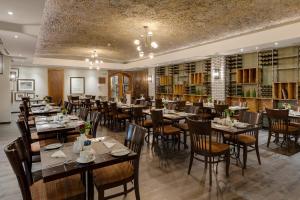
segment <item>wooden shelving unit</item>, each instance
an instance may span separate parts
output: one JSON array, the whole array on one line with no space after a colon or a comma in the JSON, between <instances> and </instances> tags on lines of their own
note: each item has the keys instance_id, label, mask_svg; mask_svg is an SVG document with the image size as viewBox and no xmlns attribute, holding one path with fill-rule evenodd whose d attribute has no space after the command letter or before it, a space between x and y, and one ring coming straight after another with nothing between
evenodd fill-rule
<instances>
[{"instance_id":1,"label":"wooden shelving unit","mask_svg":"<svg viewBox=\"0 0 300 200\"><path fill-rule=\"evenodd\" d=\"M249 68L245 69L238 69L236 75L237 84L258 84L260 79L259 80L260 74L260 70L257 68Z\"/></svg>"}]
</instances>

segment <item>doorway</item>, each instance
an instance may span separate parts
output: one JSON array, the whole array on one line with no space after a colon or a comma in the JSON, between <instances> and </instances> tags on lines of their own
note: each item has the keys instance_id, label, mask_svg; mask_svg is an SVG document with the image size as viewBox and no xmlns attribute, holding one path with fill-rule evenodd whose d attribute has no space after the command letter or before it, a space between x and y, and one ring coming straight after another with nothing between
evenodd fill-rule
<instances>
[{"instance_id":1,"label":"doorway","mask_svg":"<svg viewBox=\"0 0 300 200\"><path fill-rule=\"evenodd\" d=\"M53 98L53 102L57 104L59 101L63 101L64 99L64 70L62 69L48 69L48 94Z\"/></svg>"}]
</instances>

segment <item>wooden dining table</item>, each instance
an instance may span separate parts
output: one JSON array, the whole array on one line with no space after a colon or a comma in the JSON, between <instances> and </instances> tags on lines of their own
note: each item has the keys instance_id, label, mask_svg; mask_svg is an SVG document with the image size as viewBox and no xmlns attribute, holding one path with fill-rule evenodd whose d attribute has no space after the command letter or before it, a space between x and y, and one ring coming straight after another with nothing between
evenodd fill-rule
<instances>
[{"instance_id":1,"label":"wooden dining table","mask_svg":"<svg viewBox=\"0 0 300 200\"><path fill-rule=\"evenodd\" d=\"M42 103L31 103L30 106L31 108L38 107L45 107L46 105ZM50 106L55 106L55 103L49 103Z\"/></svg>"},{"instance_id":2,"label":"wooden dining table","mask_svg":"<svg viewBox=\"0 0 300 200\"><path fill-rule=\"evenodd\" d=\"M187 117L196 115L197 114L183 112L179 112L171 110L166 110L165 112L163 111L163 118L168 119L166 120L171 120L173 122L178 122L178 121L186 119ZM143 113L147 115L151 115L151 110L149 109L145 109L144 108ZM164 110L162 109L154 109L156 110Z\"/></svg>"},{"instance_id":3,"label":"wooden dining table","mask_svg":"<svg viewBox=\"0 0 300 200\"><path fill-rule=\"evenodd\" d=\"M74 130L80 126L81 125L85 123L83 120L78 120L80 119L76 116L72 115L63 116L63 118L62 120L58 120L58 116L56 115L54 116L39 116L35 117L35 121L37 133L39 135L46 134L50 134L65 133L69 131Z\"/></svg>"},{"instance_id":4,"label":"wooden dining table","mask_svg":"<svg viewBox=\"0 0 300 200\"><path fill-rule=\"evenodd\" d=\"M53 158L51 155L59 149L54 150L47 150L44 148L42 148L40 153L42 170L42 177L44 182L48 182L69 176L77 174L81 174L85 177L83 179L85 187L86 195L86 199L94 199L93 173L93 169L94 170L130 160L137 158L137 154L131 151L128 155L120 157L114 157L109 153L113 150L127 148L122 144L116 140L110 137L103 137L99 138L95 138L91 139L92 143L90 148L94 151L95 159L94 161L86 164L79 164L76 160L80 155L73 152L73 143L65 143L60 149L66 156L65 158ZM105 142L114 143L109 149Z\"/></svg>"},{"instance_id":5,"label":"wooden dining table","mask_svg":"<svg viewBox=\"0 0 300 200\"><path fill-rule=\"evenodd\" d=\"M32 114L36 116L39 115L44 115L44 116L56 114L61 112L61 108L58 106L52 106L48 109L45 107L35 107L31 108Z\"/></svg>"},{"instance_id":6,"label":"wooden dining table","mask_svg":"<svg viewBox=\"0 0 300 200\"><path fill-rule=\"evenodd\" d=\"M250 124L245 128L238 128L234 126L229 126L218 124L212 121L211 124L211 129L216 132L222 133L223 135L226 134L230 135L230 136L238 145L238 135L254 131L258 131L261 127L257 125L250 125ZM237 152L233 151L231 155L235 158L241 167L242 169L242 175L244 175L244 168L243 164L240 159L240 155Z\"/></svg>"}]
</instances>

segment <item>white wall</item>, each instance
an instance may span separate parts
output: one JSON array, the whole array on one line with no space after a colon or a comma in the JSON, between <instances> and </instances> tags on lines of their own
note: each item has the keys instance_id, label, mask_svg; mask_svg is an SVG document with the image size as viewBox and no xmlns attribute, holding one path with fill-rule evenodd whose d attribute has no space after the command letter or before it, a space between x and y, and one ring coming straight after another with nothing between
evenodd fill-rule
<instances>
[{"instance_id":1,"label":"white wall","mask_svg":"<svg viewBox=\"0 0 300 200\"><path fill-rule=\"evenodd\" d=\"M19 71L19 79L34 79L35 81L35 95L38 95L40 99L41 98L47 95L48 95L48 70L47 68L35 67L18 67ZM12 112L16 112L19 111L19 107L20 101L15 101L15 97L12 99L14 99L12 105ZM13 84L14 92L17 92L17 81L14 81Z\"/></svg>"},{"instance_id":2,"label":"white wall","mask_svg":"<svg viewBox=\"0 0 300 200\"><path fill-rule=\"evenodd\" d=\"M10 122L11 121L10 104L11 95L10 90L9 76L10 66L10 58L6 56L3 56L3 63L4 65L3 74L0 74L0 123L6 122Z\"/></svg>"},{"instance_id":3,"label":"white wall","mask_svg":"<svg viewBox=\"0 0 300 200\"><path fill-rule=\"evenodd\" d=\"M64 76L65 83L64 84L64 97L66 101L68 95L70 95L70 77L85 77L85 94L92 95L96 95L96 97L101 96L108 96L108 74L107 70L98 70L100 71L94 70L89 70L69 69L65 69ZM101 77L106 77L106 84L104 85L99 85L98 82L98 78Z\"/></svg>"},{"instance_id":4,"label":"white wall","mask_svg":"<svg viewBox=\"0 0 300 200\"><path fill-rule=\"evenodd\" d=\"M64 69L64 97L67 101L67 97L70 93L70 77L85 77L85 93L98 96L108 96L108 89L107 85L108 75L107 70L100 70L98 71L94 70L68 69ZM48 95L48 68L40 67L19 67L19 79L35 79L35 94L41 97ZM19 112L19 106L20 102L18 100L17 102L13 101L11 108L11 112ZM98 85L98 77L106 77L106 85ZM14 92L18 91L17 90L16 82L14 82Z\"/></svg>"}]
</instances>

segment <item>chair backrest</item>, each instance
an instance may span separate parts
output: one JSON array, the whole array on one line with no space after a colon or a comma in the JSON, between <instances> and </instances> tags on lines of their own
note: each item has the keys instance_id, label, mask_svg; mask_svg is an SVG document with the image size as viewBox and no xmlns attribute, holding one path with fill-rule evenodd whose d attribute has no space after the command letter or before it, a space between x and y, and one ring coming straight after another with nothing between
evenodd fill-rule
<instances>
[{"instance_id":1,"label":"chair backrest","mask_svg":"<svg viewBox=\"0 0 300 200\"><path fill-rule=\"evenodd\" d=\"M68 101L64 101L64 108L67 109L69 102Z\"/></svg>"},{"instance_id":2,"label":"chair backrest","mask_svg":"<svg viewBox=\"0 0 300 200\"><path fill-rule=\"evenodd\" d=\"M277 132L277 131L281 132L288 131L289 117L288 119L289 111L287 110L283 110L267 109L266 107L266 111L269 123L269 131L272 131Z\"/></svg>"},{"instance_id":3,"label":"chair backrest","mask_svg":"<svg viewBox=\"0 0 300 200\"><path fill-rule=\"evenodd\" d=\"M72 114L73 108L73 104L71 103L69 103L67 107L67 114Z\"/></svg>"},{"instance_id":4,"label":"chair backrest","mask_svg":"<svg viewBox=\"0 0 300 200\"><path fill-rule=\"evenodd\" d=\"M109 110L109 106L107 101L103 101L102 103L104 112L108 114Z\"/></svg>"},{"instance_id":5,"label":"chair backrest","mask_svg":"<svg viewBox=\"0 0 300 200\"><path fill-rule=\"evenodd\" d=\"M87 118L89 113L89 109L85 107L80 107L79 114L79 118L84 121L87 121Z\"/></svg>"},{"instance_id":6,"label":"chair backrest","mask_svg":"<svg viewBox=\"0 0 300 200\"><path fill-rule=\"evenodd\" d=\"M163 108L164 106L162 100L163 99L155 99L155 107L158 108Z\"/></svg>"},{"instance_id":7,"label":"chair backrest","mask_svg":"<svg viewBox=\"0 0 300 200\"><path fill-rule=\"evenodd\" d=\"M30 181L28 180L29 176L29 166L27 162L26 155L24 155L24 150L23 152L24 147L22 139L20 137L16 139L16 140L4 147L4 151L17 178L18 182L22 195L23 199L27 200L31 200L32 199L30 189Z\"/></svg>"},{"instance_id":8,"label":"chair backrest","mask_svg":"<svg viewBox=\"0 0 300 200\"><path fill-rule=\"evenodd\" d=\"M161 133L159 132L163 131L161 127L165 126L164 125L163 115L163 111L161 110L151 110L151 116L153 127L153 132L156 133Z\"/></svg>"},{"instance_id":9,"label":"chair backrest","mask_svg":"<svg viewBox=\"0 0 300 200\"><path fill-rule=\"evenodd\" d=\"M225 117L225 110L229 108L229 106L224 104L214 104L214 109L216 113L216 116L221 117Z\"/></svg>"},{"instance_id":10,"label":"chair backrest","mask_svg":"<svg viewBox=\"0 0 300 200\"><path fill-rule=\"evenodd\" d=\"M26 151L26 153L28 156L29 159L32 155L31 150L31 142L32 144L31 138L31 134L30 129L28 125L24 119L21 118L16 122L21 135L22 139L23 140Z\"/></svg>"},{"instance_id":11,"label":"chair backrest","mask_svg":"<svg viewBox=\"0 0 300 200\"><path fill-rule=\"evenodd\" d=\"M176 110L180 111L184 111L185 105L186 107L186 101L180 101L177 103Z\"/></svg>"},{"instance_id":12,"label":"chair backrest","mask_svg":"<svg viewBox=\"0 0 300 200\"><path fill-rule=\"evenodd\" d=\"M101 104L100 100L96 100L95 102L96 106L98 109L98 111L100 111L102 107L101 108Z\"/></svg>"},{"instance_id":13,"label":"chair backrest","mask_svg":"<svg viewBox=\"0 0 300 200\"><path fill-rule=\"evenodd\" d=\"M190 134L191 144L191 148L193 152L203 155L207 155L211 154L212 135L211 132L211 122L209 121L202 121L198 120L196 116L192 117L187 118L187 121Z\"/></svg>"},{"instance_id":14,"label":"chair backrest","mask_svg":"<svg viewBox=\"0 0 300 200\"><path fill-rule=\"evenodd\" d=\"M61 107L62 103L62 99L60 98L58 101L58 102L57 106Z\"/></svg>"},{"instance_id":15,"label":"chair backrest","mask_svg":"<svg viewBox=\"0 0 300 200\"><path fill-rule=\"evenodd\" d=\"M144 122L143 121L144 116L143 112L143 108L141 107L133 107L132 111L132 115L135 122L136 123Z\"/></svg>"},{"instance_id":16,"label":"chair backrest","mask_svg":"<svg viewBox=\"0 0 300 200\"><path fill-rule=\"evenodd\" d=\"M53 97L51 96L46 96L43 98L47 98L50 104L51 103L53 102Z\"/></svg>"},{"instance_id":17,"label":"chair backrest","mask_svg":"<svg viewBox=\"0 0 300 200\"><path fill-rule=\"evenodd\" d=\"M117 115L118 111L117 113L117 103L111 103L110 106L111 111L113 115Z\"/></svg>"},{"instance_id":18,"label":"chair backrest","mask_svg":"<svg viewBox=\"0 0 300 200\"><path fill-rule=\"evenodd\" d=\"M193 102L193 106L197 106L201 109L204 107L203 102Z\"/></svg>"},{"instance_id":19,"label":"chair backrest","mask_svg":"<svg viewBox=\"0 0 300 200\"><path fill-rule=\"evenodd\" d=\"M239 120L240 122L244 122L252 125L256 125L260 126L262 123L262 114L260 113L244 111L241 111L239 114Z\"/></svg>"},{"instance_id":20,"label":"chair backrest","mask_svg":"<svg viewBox=\"0 0 300 200\"><path fill-rule=\"evenodd\" d=\"M168 102L166 108L167 106L167 109L171 110L175 110L176 108L176 103L170 102Z\"/></svg>"},{"instance_id":21,"label":"chair backrest","mask_svg":"<svg viewBox=\"0 0 300 200\"><path fill-rule=\"evenodd\" d=\"M91 126L92 124L91 130L91 134L93 138L96 138L97 134L98 124L99 126L100 118L101 114L98 112L94 112L91 117Z\"/></svg>"},{"instance_id":22,"label":"chair backrest","mask_svg":"<svg viewBox=\"0 0 300 200\"><path fill-rule=\"evenodd\" d=\"M131 150L138 154L138 157L140 157L140 155L141 149L143 145L144 139L146 133L146 129L140 126L135 124L129 123L127 127L126 132L125 145L126 146Z\"/></svg>"},{"instance_id":23,"label":"chair backrest","mask_svg":"<svg viewBox=\"0 0 300 200\"><path fill-rule=\"evenodd\" d=\"M79 96L71 96L71 100L72 102L75 101L79 101Z\"/></svg>"}]
</instances>

